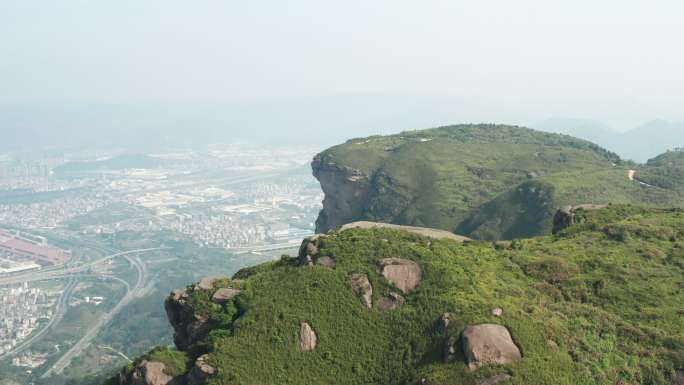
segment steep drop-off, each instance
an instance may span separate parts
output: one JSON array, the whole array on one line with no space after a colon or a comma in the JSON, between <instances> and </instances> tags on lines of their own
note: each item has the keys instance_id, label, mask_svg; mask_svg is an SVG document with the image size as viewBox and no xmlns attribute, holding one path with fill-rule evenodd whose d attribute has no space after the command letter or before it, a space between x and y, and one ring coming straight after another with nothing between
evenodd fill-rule
<instances>
[{"instance_id":1,"label":"steep drop-off","mask_svg":"<svg viewBox=\"0 0 684 385\"><path fill-rule=\"evenodd\" d=\"M684 205L683 182L667 184L668 176L681 177L672 167L663 175L652 170L663 170L665 162L650 163L642 166L624 162L616 155L586 141L563 135L545 133L525 128L499 125L460 125L352 140L319 153L312 162L314 176L319 180L325 194L323 208L317 221L317 232L323 233L349 222L363 220L439 228L480 239L507 239L545 234L551 230L553 216L557 209L566 205L624 203L671 207ZM648 185L628 179L629 170L637 167L637 175L657 177L661 183Z\"/></svg>"}]
</instances>

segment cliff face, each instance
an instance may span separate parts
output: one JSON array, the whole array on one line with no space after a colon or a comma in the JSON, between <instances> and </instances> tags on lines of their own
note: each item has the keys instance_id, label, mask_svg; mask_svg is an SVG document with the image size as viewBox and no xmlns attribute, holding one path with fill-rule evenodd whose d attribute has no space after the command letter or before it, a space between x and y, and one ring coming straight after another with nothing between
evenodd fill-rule
<instances>
[{"instance_id":1,"label":"cliff face","mask_svg":"<svg viewBox=\"0 0 684 385\"><path fill-rule=\"evenodd\" d=\"M344 165L339 165L324 155L317 155L312 162L313 175L320 181L325 197L323 201L323 207L316 222L316 233L324 233L363 216L366 201L369 195L371 185L368 176L359 171Z\"/></svg>"},{"instance_id":2,"label":"cliff face","mask_svg":"<svg viewBox=\"0 0 684 385\"><path fill-rule=\"evenodd\" d=\"M629 178L630 169L636 166L623 162L615 155L589 142L562 135L550 134L519 127L492 125L463 125L408 132L395 135L354 139L326 150L315 157L312 163L313 174L319 180L325 196L322 210L317 220L316 232L323 233L347 223L363 220L442 229L478 239L509 239L547 234L552 230L554 215L557 209L568 205L622 203L666 207L683 206L684 199L684 182L673 162L661 162L637 167L637 174L653 182L645 184ZM663 188L665 181L673 186L668 189Z\"/></svg>"}]
</instances>

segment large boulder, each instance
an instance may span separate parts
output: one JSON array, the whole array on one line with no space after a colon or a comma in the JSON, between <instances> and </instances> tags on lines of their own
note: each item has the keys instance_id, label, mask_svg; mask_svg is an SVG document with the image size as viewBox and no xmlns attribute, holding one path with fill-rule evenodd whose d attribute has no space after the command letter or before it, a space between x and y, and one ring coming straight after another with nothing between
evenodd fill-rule
<instances>
[{"instance_id":1,"label":"large boulder","mask_svg":"<svg viewBox=\"0 0 684 385\"><path fill-rule=\"evenodd\" d=\"M482 324L478 325L469 326L463 331L462 338L463 351L468 365L471 371L487 365L503 365L519 361L522 357L520 350L515 344L508 329L503 326L494 324Z\"/></svg>"},{"instance_id":2,"label":"large boulder","mask_svg":"<svg viewBox=\"0 0 684 385\"><path fill-rule=\"evenodd\" d=\"M317 338L316 334L309 324L303 321L300 326L300 331L299 350L302 352L310 351L315 349L317 344Z\"/></svg>"},{"instance_id":3,"label":"large boulder","mask_svg":"<svg viewBox=\"0 0 684 385\"><path fill-rule=\"evenodd\" d=\"M372 299L373 289L371 284L366 274L353 274L351 277L351 286L354 292L361 298L362 302L368 309L372 309Z\"/></svg>"},{"instance_id":4,"label":"large boulder","mask_svg":"<svg viewBox=\"0 0 684 385\"><path fill-rule=\"evenodd\" d=\"M677 385L684 385L684 369L681 369L677 371L676 384Z\"/></svg>"},{"instance_id":5,"label":"large boulder","mask_svg":"<svg viewBox=\"0 0 684 385\"><path fill-rule=\"evenodd\" d=\"M389 296L380 298L375 307L380 311L388 311L396 309L404 305L405 301L404 297L396 293L390 293Z\"/></svg>"},{"instance_id":6,"label":"large boulder","mask_svg":"<svg viewBox=\"0 0 684 385\"><path fill-rule=\"evenodd\" d=\"M222 304L226 303L232 299L236 296L242 292L238 289L228 288L220 288L213 294L212 299L213 303Z\"/></svg>"},{"instance_id":7,"label":"large boulder","mask_svg":"<svg viewBox=\"0 0 684 385\"><path fill-rule=\"evenodd\" d=\"M298 253L298 259L300 265L312 265L316 262L319 257L321 242L322 238L325 236L321 234L316 234L303 240Z\"/></svg>"},{"instance_id":8,"label":"large boulder","mask_svg":"<svg viewBox=\"0 0 684 385\"><path fill-rule=\"evenodd\" d=\"M216 278L212 277L204 277L195 285L196 289L207 290L207 291L212 290L216 281Z\"/></svg>"},{"instance_id":9,"label":"large boulder","mask_svg":"<svg viewBox=\"0 0 684 385\"><path fill-rule=\"evenodd\" d=\"M164 372L165 368L165 363L143 360L138 364L130 374L120 376L119 383L123 385L164 385L171 384L174 378Z\"/></svg>"},{"instance_id":10,"label":"large boulder","mask_svg":"<svg viewBox=\"0 0 684 385\"><path fill-rule=\"evenodd\" d=\"M422 278L422 271L420 267L417 263L410 260L399 258L387 258L382 260L381 264L382 268L382 275L405 294L407 294L418 286Z\"/></svg>"}]
</instances>

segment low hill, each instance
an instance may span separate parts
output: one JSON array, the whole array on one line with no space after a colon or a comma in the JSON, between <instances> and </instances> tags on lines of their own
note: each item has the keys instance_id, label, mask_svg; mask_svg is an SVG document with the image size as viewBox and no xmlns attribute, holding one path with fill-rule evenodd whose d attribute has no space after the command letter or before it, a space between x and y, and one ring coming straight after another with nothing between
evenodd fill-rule
<instances>
[{"instance_id":1,"label":"low hill","mask_svg":"<svg viewBox=\"0 0 684 385\"><path fill-rule=\"evenodd\" d=\"M107 171L115 171L129 169L148 169L160 167L164 161L142 154L132 154L130 155L121 155L104 160L96 161L72 162L66 163L54 169L56 174L61 175L83 174Z\"/></svg>"},{"instance_id":2,"label":"low hill","mask_svg":"<svg viewBox=\"0 0 684 385\"><path fill-rule=\"evenodd\" d=\"M430 238L403 229L368 226L354 227L311 238L304 241L298 258L288 258L240 271L231 279L209 279L175 292L167 299L166 306L179 350L156 349L124 370L108 384L220 384L224 385L255 384L418 384L441 385L514 384L526 385L627 384L682 385L684 374L684 211L651 209L614 205L597 210L581 207L570 210L555 235L510 242L459 241L446 237Z\"/></svg>"},{"instance_id":3,"label":"low hill","mask_svg":"<svg viewBox=\"0 0 684 385\"><path fill-rule=\"evenodd\" d=\"M661 206L679 206L684 204L684 195L680 189L641 184L629 178L629 170L636 167L633 163L622 161L617 155L589 142L565 135L546 133L520 127L496 125L459 125L407 132L389 136L377 136L352 140L324 151L316 156L312 164L314 175L320 182L325 195L324 206L317 222L317 232L324 232L349 222L363 220L439 228L480 239L509 239L544 234L550 231L554 212L564 205L622 203ZM640 175L661 166L647 165L635 171Z\"/></svg>"}]
</instances>

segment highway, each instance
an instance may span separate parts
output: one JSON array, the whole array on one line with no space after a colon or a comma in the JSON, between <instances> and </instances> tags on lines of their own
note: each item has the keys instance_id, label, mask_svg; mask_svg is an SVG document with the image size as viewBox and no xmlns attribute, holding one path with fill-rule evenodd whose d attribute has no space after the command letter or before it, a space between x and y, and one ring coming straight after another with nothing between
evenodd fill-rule
<instances>
[{"instance_id":1,"label":"highway","mask_svg":"<svg viewBox=\"0 0 684 385\"><path fill-rule=\"evenodd\" d=\"M111 254L97 260L84 264L72 267L68 267L58 270L51 270L43 272L39 270L0 278L0 285L6 285L27 282L39 281L66 277L74 274L88 271L91 267L117 257L126 257L130 255L148 252L158 250L164 250L169 248L159 248L151 248L139 249Z\"/></svg>"},{"instance_id":2,"label":"highway","mask_svg":"<svg viewBox=\"0 0 684 385\"><path fill-rule=\"evenodd\" d=\"M82 338L77 342L65 353L59 359L56 363L41 376L41 378L46 378L54 374L59 374L70 364L72 359L77 356L85 350L103 327L107 325L122 309L135 299L141 297L144 293L145 284L147 279L148 273L146 265L142 262L136 254L141 252L141 250L135 250L136 253L130 252L119 252L117 255L123 256L137 271L137 279L135 284L113 308L93 325L90 328ZM158 250L158 247L153 249L145 249L145 251Z\"/></svg>"}]
</instances>

